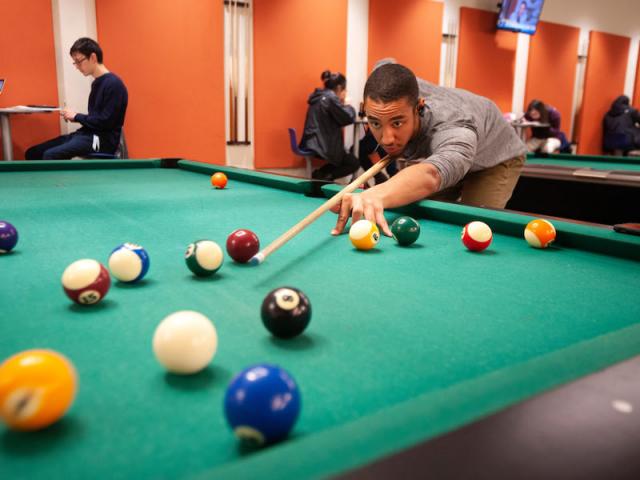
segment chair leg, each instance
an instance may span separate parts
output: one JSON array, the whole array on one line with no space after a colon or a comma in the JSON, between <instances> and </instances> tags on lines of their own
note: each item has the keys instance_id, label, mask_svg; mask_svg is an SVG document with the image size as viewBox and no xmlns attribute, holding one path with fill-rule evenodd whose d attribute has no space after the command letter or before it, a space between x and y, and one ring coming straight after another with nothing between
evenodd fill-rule
<instances>
[{"instance_id":1,"label":"chair leg","mask_svg":"<svg viewBox=\"0 0 640 480\"><path fill-rule=\"evenodd\" d=\"M312 170L312 161L310 157L305 157L306 167L306 176L307 178L311 178Z\"/></svg>"},{"instance_id":2,"label":"chair leg","mask_svg":"<svg viewBox=\"0 0 640 480\"><path fill-rule=\"evenodd\" d=\"M124 133L122 129L119 144L119 158L122 159L128 159L129 157L128 153L128 149Z\"/></svg>"}]
</instances>

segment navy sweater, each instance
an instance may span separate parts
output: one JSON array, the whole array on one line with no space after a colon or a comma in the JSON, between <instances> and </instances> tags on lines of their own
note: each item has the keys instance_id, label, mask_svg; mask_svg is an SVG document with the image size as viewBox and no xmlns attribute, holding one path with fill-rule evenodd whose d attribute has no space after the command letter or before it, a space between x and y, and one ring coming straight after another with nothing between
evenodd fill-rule
<instances>
[{"instance_id":1,"label":"navy sweater","mask_svg":"<svg viewBox=\"0 0 640 480\"><path fill-rule=\"evenodd\" d=\"M76 114L75 120L83 126L77 132L84 134L98 135L100 139L100 152L114 153L118 145L128 103L128 92L122 80L116 75L112 73L107 73L95 79L92 83L88 104L88 114Z\"/></svg>"}]
</instances>

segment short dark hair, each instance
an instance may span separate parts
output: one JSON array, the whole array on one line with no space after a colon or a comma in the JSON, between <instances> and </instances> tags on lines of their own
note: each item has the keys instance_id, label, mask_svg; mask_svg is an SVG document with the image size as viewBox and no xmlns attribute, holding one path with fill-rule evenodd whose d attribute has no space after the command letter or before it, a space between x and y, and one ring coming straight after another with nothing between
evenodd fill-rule
<instances>
[{"instance_id":1,"label":"short dark hair","mask_svg":"<svg viewBox=\"0 0 640 480\"><path fill-rule=\"evenodd\" d=\"M369 98L375 101L380 101L386 103L395 101L406 98L411 106L417 105L419 97L419 89L417 79L414 73L408 68L402 65L393 63L389 63L380 66L373 71L365 84L363 97L365 101Z\"/></svg>"},{"instance_id":2,"label":"short dark hair","mask_svg":"<svg viewBox=\"0 0 640 480\"><path fill-rule=\"evenodd\" d=\"M88 58L95 52L98 63L103 64L103 52L101 48L98 43L94 40L90 38L86 37L82 37L74 42L70 50L70 55L73 55L75 53L80 53Z\"/></svg>"},{"instance_id":3,"label":"short dark hair","mask_svg":"<svg viewBox=\"0 0 640 480\"><path fill-rule=\"evenodd\" d=\"M342 73L338 72L332 72L328 70L324 70L321 75L321 79L326 89L335 90L340 86L344 89L346 88L346 77Z\"/></svg>"}]
</instances>

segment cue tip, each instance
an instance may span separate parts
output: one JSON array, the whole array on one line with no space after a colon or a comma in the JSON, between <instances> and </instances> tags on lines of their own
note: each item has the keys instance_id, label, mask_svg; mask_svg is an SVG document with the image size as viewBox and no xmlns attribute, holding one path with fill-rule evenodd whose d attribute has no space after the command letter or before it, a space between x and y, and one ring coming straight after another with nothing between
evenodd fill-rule
<instances>
[{"instance_id":1,"label":"cue tip","mask_svg":"<svg viewBox=\"0 0 640 480\"><path fill-rule=\"evenodd\" d=\"M259 252L250 259L249 262L250 265L259 265L264 261L265 257L263 253L261 252Z\"/></svg>"}]
</instances>

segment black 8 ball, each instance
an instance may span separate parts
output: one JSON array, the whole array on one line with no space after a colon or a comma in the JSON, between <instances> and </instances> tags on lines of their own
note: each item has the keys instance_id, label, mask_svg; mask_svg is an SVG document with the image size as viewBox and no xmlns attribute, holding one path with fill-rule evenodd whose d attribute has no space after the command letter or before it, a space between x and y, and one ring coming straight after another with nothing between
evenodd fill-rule
<instances>
[{"instance_id":1,"label":"black 8 ball","mask_svg":"<svg viewBox=\"0 0 640 480\"><path fill-rule=\"evenodd\" d=\"M311 305L306 295L299 289L292 287L279 287L268 293L263 301L261 309L261 314L262 320L266 328L275 336L281 338L292 338L300 334L305 330L309 323L311 318Z\"/></svg>"}]
</instances>

